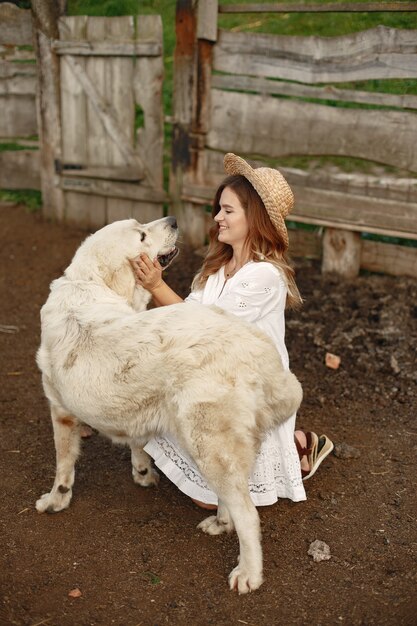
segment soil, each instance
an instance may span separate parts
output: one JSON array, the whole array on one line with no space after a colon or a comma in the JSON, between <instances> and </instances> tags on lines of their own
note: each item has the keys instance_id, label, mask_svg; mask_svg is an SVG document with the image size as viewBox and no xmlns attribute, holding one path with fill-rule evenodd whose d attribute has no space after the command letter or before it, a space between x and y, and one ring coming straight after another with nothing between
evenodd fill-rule
<instances>
[{"instance_id":1,"label":"soil","mask_svg":"<svg viewBox=\"0 0 417 626\"><path fill-rule=\"evenodd\" d=\"M64 626L105 625L129 626L192 625L389 625L416 624L415 563L416 533L415 448L417 313L417 285L414 279L365 274L352 281L321 275L318 263L296 258L298 284L306 302L301 310L288 315L287 341L292 368L303 384L304 398L297 425L327 435L337 444L338 456L330 455L306 485L308 501L296 504L283 500L273 506L260 508L266 580L257 592L241 597L227 589L227 575L234 565L238 550L236 535L208 537L195 528L206 515L162 476L158 489L140 489L131 479L129 451L95 434L83 442L83 453L78 463L74 497L70 508L56 515L38 514L33 507L36 499L53 485L54 449L48 409L34 357L39 343L39 309L47 298L50 281L62 273L86 232L50 223L18 206L1 206L0 211L1 384L0 393L1 447L0 470L2 489L0 545L1 624ZM176 291L185 296L202 258L185 249L167 273L167 280ZM322 540L330 547L331 559L315 563L307 551L314 540ZM331 369L324 364L327 351L342 357L339 369ZM68 596L73 589L80 589L81 597Z\"/></svg>"}]
</instances>

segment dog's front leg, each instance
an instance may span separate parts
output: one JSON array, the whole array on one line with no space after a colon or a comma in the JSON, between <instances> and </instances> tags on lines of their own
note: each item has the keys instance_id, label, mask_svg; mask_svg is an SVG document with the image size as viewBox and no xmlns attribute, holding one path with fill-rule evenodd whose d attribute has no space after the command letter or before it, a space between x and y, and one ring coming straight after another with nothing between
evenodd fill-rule
<instances>
[{"instance_id":1,"label":"dog's front leg","mask_svg":"<svg viewBox=\"0 0 417 626\"><path fill-rule=\"evenodd\" d=\"M75 463L78 457L80 449L80 422L73 416L68 414L60 407L51 405L51 414L53 426L56 455L56 474L54 484L51 492L43 495L36 501L36 509L40 512L47 512L49 513L61 511L69 506L72 496L72 488L74 481L75 469Z\"/></svg>"},{"instance_id":2,"label":"dog's front leg","mask_svg":"<svg viewBox=\"0 0 417 626\"><path fill-rule=\"evenodd\" d=\"M131 450L132 472L134 482L145 487L158 485L159 481L159 474L151 467L151 460L148 454L143 449L144 443L133 440L130 443Z\"/></svg>"}]
</instances>

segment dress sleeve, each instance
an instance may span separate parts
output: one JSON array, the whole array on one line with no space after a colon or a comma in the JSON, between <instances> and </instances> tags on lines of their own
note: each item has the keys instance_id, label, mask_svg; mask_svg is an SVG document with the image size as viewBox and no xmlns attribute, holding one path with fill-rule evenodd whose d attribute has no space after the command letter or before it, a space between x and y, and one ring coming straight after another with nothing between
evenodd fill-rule
<instances>
[{"instance_id":1,"label":"dress sleeve","mask_svg":"<svg viewBox=\"0 0 417 626\"><path fill-rule=\"evenodd\" d=\"M220 296L215 305L249 322L257 322L272 311L282 311L285 307L287 292L286 284L278 269L269 263L254 263L245 271L234 277L229 289Z\"/></svg>"},{"instance_id":2,"label":"dress sleeve","mask_svg":"<svg viewBox=\"0 0 417 626\"><path fill-rule=\"evenodd\" d=\"M202 302L203 290L195 290L197 291L192 291L184 300L187 302L195 302L201 304Z\"/></svg>"}]
</instances>

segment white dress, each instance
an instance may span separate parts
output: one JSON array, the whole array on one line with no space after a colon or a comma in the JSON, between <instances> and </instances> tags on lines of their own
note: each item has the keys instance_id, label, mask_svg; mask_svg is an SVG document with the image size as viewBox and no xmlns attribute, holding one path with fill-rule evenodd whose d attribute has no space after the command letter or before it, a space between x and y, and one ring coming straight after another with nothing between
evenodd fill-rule
<instances>
[{"instance_id":1,"label":"white dress","mask_svg":"<svg viewBox=\"0 0 417 626\"><path fill-rule=\"evenodd\" d=\"M249 322L253 323L271 337L281 357L285 369L289 368L288 355L285 344L285 307L287 288L279 270L269 262L248 262L232 277L226 281L223 268L209 277L203 289L191 293L186 299L206 305L215 305ZM295 414L278 427L267 433L256 459L249 481L250 494L255 506L271 505L281 498L288 498L295 502L305 500L306 496L301 476L300 463L294 440L295 420ZM175 440L161 437L156 437L147 443L145 450L154 460L157 467L183 492L191 498L210 504L217 504L217 496L209 487L193 462L181 449Z\"/></svg>"}]
</instances>

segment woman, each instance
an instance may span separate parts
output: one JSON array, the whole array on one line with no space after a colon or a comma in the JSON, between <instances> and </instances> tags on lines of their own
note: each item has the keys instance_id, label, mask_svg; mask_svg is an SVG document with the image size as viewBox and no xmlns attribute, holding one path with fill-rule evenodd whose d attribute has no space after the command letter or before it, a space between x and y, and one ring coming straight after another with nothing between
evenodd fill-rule
<instances>
[{"instance_id":1,"label":"woman","mask_svg":"<svg viewBox=\"0 0 417 626\"><path fill-rule=\"evenodd\" d=\"M302 301L294 279L294 273L287 260L288 235L284 219L292 208L294 200L290 187L278 170L267 168L252 168L246 161L229 152L223 160L227 177L216 191L213 208L214 225L211 229L208 252L201 269L193 281L192 293L185 299L207 305L215 305L254 324L271 337L280 355L285 369L289 368L288 354L285 345L285 307L297 307ZM311 477L333 448L332 442L324 435L319 438L312 432L295 431L295 414L288 420L267 434L258 454L249 482L250 493L255 506L274 504L280 496L297 502L306 499L303 481ZM175 441L159 437L150 441L145 448L160 469L185 493L203 508L216 508L217 496L209 488L191 460L186 457ZM145 254L134 265L137 281L151 293L157 307L183 301L162 279L162 269L157 260L152 261Z\"/></svg>"}]
</instances>

